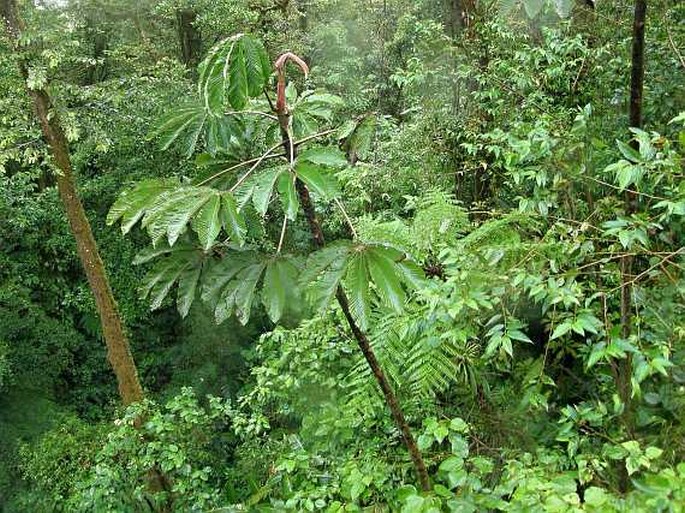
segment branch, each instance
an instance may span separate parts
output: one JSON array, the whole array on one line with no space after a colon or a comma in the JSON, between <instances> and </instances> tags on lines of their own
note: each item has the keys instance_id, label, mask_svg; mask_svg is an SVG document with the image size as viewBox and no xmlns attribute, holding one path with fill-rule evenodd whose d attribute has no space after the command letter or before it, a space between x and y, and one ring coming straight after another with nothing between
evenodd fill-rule
<instances>
[{"instance_id":1,"label":"branch","mask_svg":"<svg viewBox=\"0 0 685 513\"><path fill-rule=\"evenodd\" d=\"M198 186L202 186L227 173L245 166L252 164L256 162L259 163L265 160L276 158L284 157L286 154L270 155L271 151L279 146L279 145L269 150L261 156L256 158L241 162L219 172L203 180L196 185Z\"/></svg>"}]
</instances>

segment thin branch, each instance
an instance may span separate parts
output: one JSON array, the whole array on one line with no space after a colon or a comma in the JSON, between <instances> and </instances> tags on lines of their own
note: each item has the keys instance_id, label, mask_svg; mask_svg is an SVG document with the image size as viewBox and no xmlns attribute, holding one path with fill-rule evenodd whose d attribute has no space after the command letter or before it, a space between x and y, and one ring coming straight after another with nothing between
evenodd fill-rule
<instances>
[{"instance_id":1,"label":"thin branch","mask_svg":"<svg viewBox=\"0 0 685 513\"><path fill-rule=\"evenodd\" d=\"M263 116L273 120L278 121L278 118L274 115L265 112L259 111L228 111L230 112L226 112L223 114L227 116L234 115L238 115L245 114Z\"/></svg>"},{"instance_id":2,"label":"thin branch","mask_svg":"<svg viewBox=\"0 0 685 513\"><path fill-rule=\"evenodd\" d=\"M357 239L357 233L353 224L346 211L344 207L338 198L334 198L334 200L344 217L347 223L350 228L353 235L354 239Z\"/></svg>"},{"instance_id":3,"label":"thin branch","mask_svg":"<svg viewBox=\"0 0 685 513\"><path fill-rule=\"evenodd\" d=\"M294 141L293 145L297 147L298 146L311 140L328 135L337 131L337 129L330 129L325 131L314 134L297 141Z\"/></svg>"},{"instance_id":4,"label":"thin branch","mask_svg":"<svg viewBox=\"0 0 685 513\"><path fill-rule=\"evenodd\" d=\"M674 42L670 31L668 27L666 27L667 36L670 44L682 67L685 68L685 60L677 47Z\"/></svg>"},{"instance_id":5,"label":"thin branch","mask_svg":"<svg viewBox=\"0 0 685 513\"><path fill-rule=\"evenodd\" d=\"M614 189L619 191L626 192L633 195L641 196L652 199L662 201L668 200L668 198L661 197L652 195L634 190L625 188L625 189L615 185L593 177L586 175L582 175L583 178L586 178L597 183Z\"/></svg>"},{"instance_id":6,"label":"thin branch","mask_svg":"<svg viewBox=\"0 0 685 513\"><path fill-rule=\"evenodd\" d=\"M636 276L629 280L614 288L609 291L610 294L616 291L632 285L636 283L643 277L658 267L669 261L676 256L685 252L685 247L682 247L677 250L668 254L658 262Z\"/></svg>"},{"instance_id":7,"label":"thin branch","mask_svg":"<svg viewBox=\"0 0 685 513\"><path fill-rule=\"evenodd\" d=\"M272 111L275 112L276 110L274 105L265 87L263 90L263 92Z\"/></svg>"},{"instance_id":8,"label":"thin branch","mask_svg":"<svg viewBox=\"0 0 685 513\"><path fill-rule=\"evenodd\" d=\"M278 245L277 250L277 254L280 254L281 252L285 236L287 226L287 222L288 218L284 215L282 227Z\"/></svg>"},{"instance_id":9,"label":"thin branch","mask_svg":"<svg viewBox=\"0 0 685 513\"><path fill-rule=\"evenodd\" d=\"M258 158L249 170L229 189L229 192L234 192L251 174L261 163L264 160L269 157L270 153L279 148L283 144L279 143L268 150L262 156Z\"/></svg>"},{"instance_id":10,"label":"thin branch","mask_svg":"<svg viewBox=\"0 0 685 513\"><path fill-rule=\"evenodd\" d=\"M256 158L241 162L219 172L203 180L196 185L199 186L203 186L221 176L225 174L240 168L254 163L276 158L285 157L285 154L271 155L267 155L273 150L269 150L266 154Z\"/></svg>"}]
</instances>

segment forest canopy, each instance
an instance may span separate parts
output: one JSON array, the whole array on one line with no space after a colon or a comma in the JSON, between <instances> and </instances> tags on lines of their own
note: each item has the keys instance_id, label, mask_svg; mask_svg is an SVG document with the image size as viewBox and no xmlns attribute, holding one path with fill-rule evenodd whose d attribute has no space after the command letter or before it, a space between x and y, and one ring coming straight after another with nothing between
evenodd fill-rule
<instances>
[{"instance_id":1,"label":"forest canopy","mask_svg":"<svg viewBox=\"0 0 685 513\"><path fill-rule=\"evenodd\" d=\"M685 505L685 3L676 0L0 0L0 512L532 512L683 512Z\"/></svg>"}]
</instances>

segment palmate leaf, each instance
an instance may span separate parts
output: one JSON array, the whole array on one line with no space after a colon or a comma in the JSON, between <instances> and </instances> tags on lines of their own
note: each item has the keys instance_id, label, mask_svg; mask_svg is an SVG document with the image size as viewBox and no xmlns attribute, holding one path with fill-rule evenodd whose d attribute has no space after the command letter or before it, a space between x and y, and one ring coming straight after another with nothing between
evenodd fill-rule
<instances>
[{"instance_id":1,"label":"palmate leaf","mask_svg":"<svg viewBox=\"0 0 685 513\"><path fill-rule=\"evenodd\" d=\"M406 298L405 290L418 286L423 277L422 270L401 251L386 245L376 244L355 244L349 241L340 241L312 254L300 278L300 282L306 289L309 300L316 309L323 309L329 305L339 286L343 286L349 298L351 311L356 320L364 329L368 327L372 298L376 297L379 303L397 312L402 312Z\"/></svg>"},{"instance_id":2,"label":"palmate leaf","mask_svg":"<svg viewBox=\"0 0 685 513\"><path fill-rule=\"evenodd\" d=\"M203 139L205 150L211 155L226 151L232 146L232 140L240 136L244 130L240 117L217 115L212 113L205 108L203 104L198 102L190 104L174 109L160 120L159 124L150 132L149 137L159 139L160 149L164 151L173 146L178 148L186 157L192 156Z\"/></svg>"},{"instance_id":3,"label":"palmate leaf","mask_svg":"<svg viewBox=\"0 0 685 513\"><path fill-rule=\"evenodd\" d=\"M277 322L281 318L286 306L288 300L293 298L294 293L297 289L297 278L299 270L291 258L285 258L279 257L269 261L266 266L263 283L262 294L262 301L269 317L273 322Z\"/></svg>"},{"instance_id":4,"label":"palmate leaf","mask_svg":"<svg viewBox=\"0 0 685 513\"><path fill-rule=\"evenodd\" d=\"M300 285L306 290L308 298L316 310L323 310L329 305L344 275L348 261L352 255L351 251L353 246L350 241L341 240L330 244L324 248L311 254L308 259L304 270L300 276Z\"/></svg>"},{"instance_id":5,"label":"palmate leaf","mask_svg":"<svg viewBox=\"0 0 685 513\"><path fill-rule=\"evenodd\" d=\"M256 293L261 282L261 297L268 316L275 323L279 321L287 307L289 299L295 305L298 294L296 278L299 272L296 260L290 257L280 256L273 258L263 258L253 251L232 251L204 274L202 298L214 311L216 323L221 323L235 313L241 323L246 324L249 320Z\"/></svg>"},{"instance_id":6,"label":"palmate leaf","mask_svg":"<svg viewBox=\"0 0 685 513\"><path fill-rule=\"evenodd\" d=\"M267 212L274 188L281 174L289 172L287 166L276 166L252 175L237 189L236 193L238 209L242 209L251 200L256 211L263 216Z\"/></svg>"},{"instance_id":7,"label":"palmate leaf","mask_svg":"<svg viewBox=\"0 0 685 513\"><path fill-rule=\"evenodd\" d=\"M140 182L133 188L122 192L108 213L106 221L107 225L111 225L120 220L121 220L121 229L124 234L128 233L137 222L141 219L145 212L162 194L179 187L179 183L177 179L151 179Z\"/></svg>"},{"instance_id":8,"label":"palmate leaf","mask_svg":"<svg viewBox=\"0 0 685 513\"><path fill-rule=\"evenodd\" d=\"M213 47L206 58L199 66L198 91L206 111L221 114L227 103L236 110L240 110L244 108L249 98L257 96L261 93L272 71L270 62L263 46L260 42L248 35L238 34L222 41Z\"/></svg>"},{"instance_id":9,"label":"palmate leaf","mask_svg":"<svg viewBox=\"0 0 685 513\"><path fill-rule=\"evenodd\" d=\"M128 232L137 221L142 219L142 225L147 231L155 248L165 236L169 246L173 246L182 234L186 232L189 226L196 233L202 247L205 251L212 247L223 228L231 240L240 244L244 243L245 223L230 192L221 192L209 187L189 186L180 185L177 181L161 180L142 182L132 189L123 192L110 210L107 220L108 224L112 224L118 220L122 219L122 231Z\"/></svg>"},{"instance_id":10,"label":"palmate leaf","mask_svg":"<svg viewBox=\"0 0 685 513\"><path fill-rule=\"evenodd\" d=\"M141 292L141 298L150 298L151 310L158 309L173 287L177 284L177 307L182 318L187 315L197 293L199 280L203 269L205 254L187 242L174 247L166 246L151 251L147 250L136 257L135 263L140 264L165 254L164 258L158 258L156 263L143 280L140 288Z\"/></svg>"}]
</instances>

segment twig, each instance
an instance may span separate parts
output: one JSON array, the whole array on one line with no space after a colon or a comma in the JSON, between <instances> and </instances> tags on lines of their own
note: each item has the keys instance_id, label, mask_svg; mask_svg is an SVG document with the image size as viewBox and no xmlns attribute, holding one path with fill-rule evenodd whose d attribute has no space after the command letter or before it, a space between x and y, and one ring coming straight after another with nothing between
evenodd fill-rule
<instances>
[{"instance_id":1,"label":"twig","mask_svg":"<svg viewBox=\"0 0 685 513\"><path fill-rule=\"evenodd\" d=\"M229 192L234 192L251 174L261 163L264 160L268 157L270 153L283 145L280 143L271 148L259 158L256 161L248 171L229 189Z\"/></svg>"},{"instance_id":2,"label":"twig","mask_svg":"<svg viewBox=\"0 0 685 513\"><path fill-rule=\"evenodd\" d=\"M338 207L341 211L347 223L351 230L354 239L357 239L357 233L352 222L349 217L344 207L338 198L334 198L334 201Z\"/></svg>"},{"instance_id":3,"label":"twig","mask_svg":"<svg viewBox=\"0 0 685 513\"><path fill-rule=\"evenodd\" d=\"M266 157L263 155L259 157L238 163L211 176L198 183L197 186L202 186L227 173L245 166L258 162L265 160L276 158L284 157L286 154L271 155L267 155L271 150L266 155Z\"/></svg>"},{"instance_id":4,"label":"twig","mask_svg":"<svg viewBox=\"0 0 685 513\"><path fill-rule=\"evenodd\" d=\"M670 31L668 27L666 27L667 36L670 44L682 67L685 68L685 60L678 49L674 42Z\"/></svg>"},{"instance_id":5,"label":"twig","mask_svg":"<svg viewBox=\"0 0 685 513\"><path fill-rule=\"evenodd\" d=\"M286 215L284 215L282 227L278 245L277 250L277 254L280 254L282 249L283 244L287 226L287 221L288 219Z\"/></svg>"},{"instance_id":6,"label":"twig","mask_svg":"<svg viewBox=\"0 0 685 513\"><path fill-rule=\"evenodd\" d=\"M271 114L265 112L259 111L231 111L224 113L226 116L246 114L253 115L263 116L273 120L278 121L277 117Z\"/></svg>"}]
</instances>

